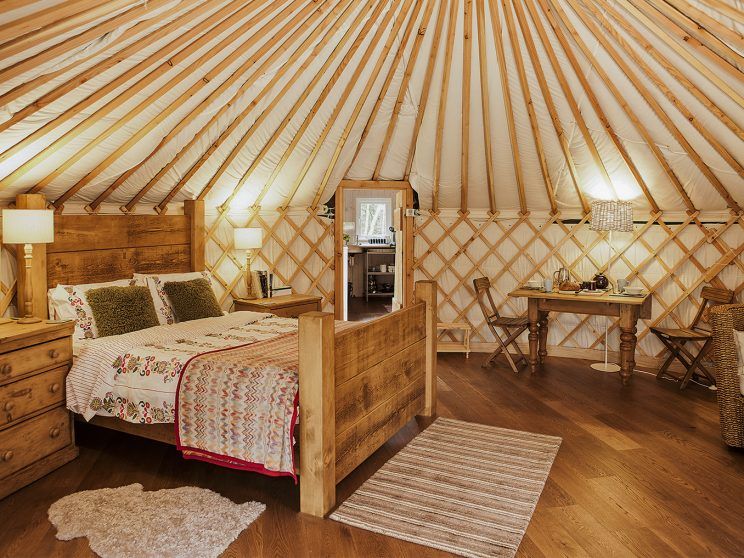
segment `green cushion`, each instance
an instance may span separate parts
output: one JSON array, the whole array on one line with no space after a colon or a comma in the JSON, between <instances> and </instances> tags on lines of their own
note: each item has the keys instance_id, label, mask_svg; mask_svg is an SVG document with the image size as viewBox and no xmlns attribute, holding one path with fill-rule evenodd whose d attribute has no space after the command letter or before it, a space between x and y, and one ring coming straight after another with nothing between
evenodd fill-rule
<instances>
[{"instance_id":1,"label":"green cushion","mask_svg":"<svg viewBox=\"0 0 744 558\"><path fill-rule=\"evenodd\" d=\"M114 286L89 290L85 295L91 308L98 332L100 337L122 334L159 325L157 314L148 287L142 286Z\"/></svg>"},{"instance_id":2,"label":"green cushion","mask_svg":"<svg viewBox=\"0 0 744 558\"><path fill-rule=\"evenodd\" d=\"M188 321L202 318L223 316L223 312L208 281L202 277L188 281L170 282L164 283L163 288L168 297L178 322Z\"/></svg>"}]
</instances>

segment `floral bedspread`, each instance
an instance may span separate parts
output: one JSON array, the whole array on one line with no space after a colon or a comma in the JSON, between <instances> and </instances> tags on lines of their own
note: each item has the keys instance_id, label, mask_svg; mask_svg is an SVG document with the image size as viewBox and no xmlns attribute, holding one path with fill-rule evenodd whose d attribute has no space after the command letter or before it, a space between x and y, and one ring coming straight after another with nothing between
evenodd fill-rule
<instances>
[{"instance_id":1,"label":"floral bedspread","mask_svg":"<svg viewBox=\"0 0 744 558\"><path fill-rule=\"evenodd\" d=\"M112 416L133 423L174 423L176 414L175 400L179 378L184 365L195 356L207 352L254 343L297 331L297 320L276 317L270 314L247 312L238 312L224 316L155 327L127 334L88 340L76 349L76 358L67 380L67 407L89 420L95 415Z\"/></svg>"}]
</instances>

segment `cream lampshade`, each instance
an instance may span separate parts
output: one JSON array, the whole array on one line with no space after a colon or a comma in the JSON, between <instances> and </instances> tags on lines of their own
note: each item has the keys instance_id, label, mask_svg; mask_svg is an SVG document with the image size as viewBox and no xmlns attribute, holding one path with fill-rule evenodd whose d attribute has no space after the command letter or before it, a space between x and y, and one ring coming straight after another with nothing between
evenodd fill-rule
<instances>
[{"instance_id":1,"label":"cream lampshade","mask_svg":"<svg viewBox=\"0 0 744 558\"><path fill-rule=\"evenodd\" d=\"M609 231L608 247L610 252L608 263L608 275L610 275L612 244L612 231L633 232L633 210L631 201L609 200L594 200L592 204L591 222L590 229L597 231ZM607 319L605 319L606 324L605 339L605 358L603 363L597 363L590 365L593 369L605 372L616 372L620 370L620 366L608 362L608 328Z\"/></svg>"},{"instance_id":2,"label":"cream lampshade","mask_svg":"<svg viewBox=\"0 0 744 558\"><path fill-rule=\"evenodd\" d=\"M246 251L245 281L246 283L246 299L252 299L256 298L251 269L251 265L254 254L254 250L261 248L263 243L263 229L259 228L234 228L234 245L236 249L242 250Z\"/></svg>"},{"instance_id":3,"label":"cream lampshade","mask_svg":"<svg viewBox=\"0 0 744 558\"><path fill-rule=\"evenodd\" d=\"M40 318L33 316L32 258L33 254L33 244L52 243L54 239L54 212L50 210L22 209L7 209L2 212L2 222L3 242L9 244L24 244L25 272L24 298L25 316L17 321L21 324L41 322Z\"/></svg>"}]
</instances>

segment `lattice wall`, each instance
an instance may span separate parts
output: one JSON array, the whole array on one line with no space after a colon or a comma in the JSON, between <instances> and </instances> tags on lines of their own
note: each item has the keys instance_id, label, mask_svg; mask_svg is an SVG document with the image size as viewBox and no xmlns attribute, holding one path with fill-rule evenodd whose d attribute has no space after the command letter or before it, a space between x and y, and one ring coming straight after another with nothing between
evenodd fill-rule
<instances>
[{"instance_id":1,"label":"lattice wall","mask_svg":"<svg viewBox=\"0 0 744 558\"><path fill-rule=\"evenodd\" d=\"M590 277L599 269L605 269L609 256L608 234L590 231L587 218L569 224L552 217L501 218L483 213L424 213L415 224L415 279L436 279L439 287L439 315L441 321L468 321L474 328L473 343L492 343L472 291L472 278L484 275L492 278L502 314L517 315L526 311L525 301L508 298L507 293L530 278L541 278L564 265L578 277ZM705 282L735 290L739 296L744 287L744 217L732 216L718 223L701 223L696 213L679 222L669 223L659 215L651 216L644 224L637 224L634 233L614 234L611 277L627 277L654 294L653 319L639 326L639 356L656 357L663 347L649 334L648 325L660 323L671 326L686 326L700 304L699 291ZM207 213L207 262L216 279L219 300L228 308L232 297L244 294L241 270L245 256L232 248L232 228L242 226L263 227L265 243L253 267L268 270L297 291L322 295L324 311L333 310L333 222L304 209L236 214ZM604 349L604 318L561 314L552 316L549 346L570 349ZM13 258L4 250L0 292L3 312L12 300L15 287ZM619 345L615 323L610 325L610 349Z\"/></svg>"},{"instance_id":2,"label":"lattice wall","mask_svg":"<svg viewBox=\"0 0 744 558\"><path fill-rule=\"evenodd\" d=\"M254 270L267 270L275 274L275 281L292 286L296 292L317 294L323 296L323 308L327 311L333 311L334 284L333 267L333 222L308 210L288 209L290 210L238 214L208 213L206 218L207 230L207 243L206 247L207 265L218 283L218 296L225 307L229 306L232 297L246 294L241 269L245 261L245 255L232 249L232 227L260 227L264 229L264 245L258 254L252 266Z\"/></svg>"},{"instance_id":3,"label":"lattice wall","mask_svg":"<svg viewBox=\"0 0 744 558\"><path fill-rule=\"evenodd\" d=\"M500 219L496 215L454 214L447 215L427 214L417 220L415 279L434 279L439 285L439 316L441 321L467 321L474 327L473 338L474 343L493 341L474 296L471 279L480 276L490 276L495 287L499 309L504 315L518 315L526 312L526 301L508 298L507 293L532 278L541 279L562 266L568 267L577 278L590 278L599 269L605 269L609 256L608 234L590 231L587 217L574 224L564 223L553 217L527 217ZM667 223L660 215L652 215L644 224L637 224L633 233L614 233L611 277L626 277L654 294L653 319L639 326L639 356L657 357L663 348L648 330L649 325L662 323L671 327L686 327L700 304L699 293L701 286L708 282L734 290L739 294L744 288L744 218L733 216L721 223L701 224L695 214L676 224ZM596 317L559 314L551 316L549 346L565 348L604 349L604 317ZM613 322L610 326L610 350L619 346L619 332Z\"/></svg>"}]
</instances>

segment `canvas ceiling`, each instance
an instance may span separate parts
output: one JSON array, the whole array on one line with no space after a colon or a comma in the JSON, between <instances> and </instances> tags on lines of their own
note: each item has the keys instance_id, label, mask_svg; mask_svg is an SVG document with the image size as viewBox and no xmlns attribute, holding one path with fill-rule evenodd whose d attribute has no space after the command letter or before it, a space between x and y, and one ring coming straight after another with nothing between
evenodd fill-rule
<instances>
[{"instance_id":1,"label":"canvas ceiling","mask_svg":"<svg viewBox=\"0 0 744 558\"><path fill-rule=\"evenodd\" d=\"M0 202L9 203L17 193L42 192L58 206L88 205L89 210L151 211L186 198L205 197L210 208L228 202L233 209L315 206L329 198L341 178L410 180L424 208L484 208L499 211L580 211L593 198L632 199L640 210L739 210L744 203L744 39L744 4L739 0L377 0L367 2L347 0L179 0L38 1L6 0L0 7Z\"/></svg>"}]
</instances>

